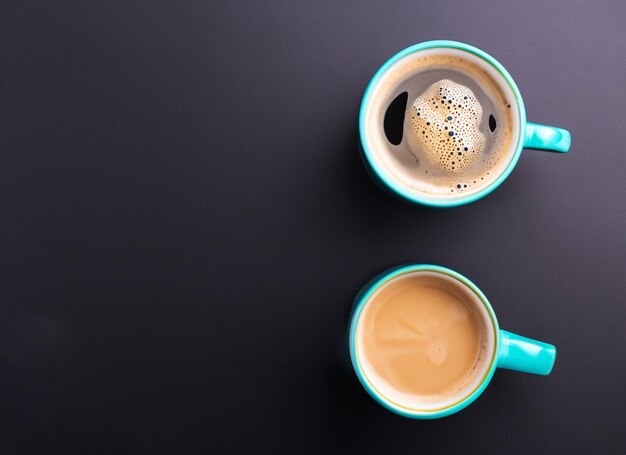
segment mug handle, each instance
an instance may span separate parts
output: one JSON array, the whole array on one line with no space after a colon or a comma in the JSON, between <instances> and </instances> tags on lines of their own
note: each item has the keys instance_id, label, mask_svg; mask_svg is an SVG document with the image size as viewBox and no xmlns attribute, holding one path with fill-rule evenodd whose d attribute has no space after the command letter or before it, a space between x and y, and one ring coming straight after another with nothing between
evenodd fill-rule
<instances>
[{"instance_id":1,"label":"mug handle","mask_svg":"<svg viewBox=\"0 0 626 455\"><path fill-rule=\"evenodd\" d=\"M556 350L555 346L518 335L509 332L504 330L500 330L500 349L498 354L497 367L507 369L528 373L540 375L547 375L551 372L555 362L556 354Z\"/></svg>"},{"instance_id":2,"label":"mug handle","mask_svg":"<svg viewBox=\"0 0 626 455\"><path fill-rule=\"evenodd\" d=\"M524 142L523 147L528 149L532 149L564 153L568 151L571 145L571 135L567 130L556 127L527 122L525 128Z\"/></svg>"}]
</instances>

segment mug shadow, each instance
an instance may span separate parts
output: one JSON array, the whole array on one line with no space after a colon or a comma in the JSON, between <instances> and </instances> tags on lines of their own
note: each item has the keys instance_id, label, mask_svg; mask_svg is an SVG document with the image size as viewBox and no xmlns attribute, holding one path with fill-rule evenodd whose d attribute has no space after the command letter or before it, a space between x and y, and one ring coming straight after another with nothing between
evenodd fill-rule
<instances>
[{"instance_id":1,"label":"mug shadow","mask_svg":"<svg viewBox=\"0 0 626 455\"><path fill-rule=\"evenodd\" d=\"M490 206L504 204L507 199L519 197L523 192L523 180L528 178L533 169L525 169L529 163L521 163L501 185L488 195L472 203L455 207L445 208L430 207L414 203L393 194L388 189L381 187L381 183L375 182L369 174L358 144L359 138L358 127L343 130L348 131L342 139L342 144L337 155L341 158L336 167L340 190L348 195L350 204L351 214L356 217L361 217L374 225L387 224L396 217L402 217L420 225L445 229L445 225L451 219L467 215L468 210L472 210L472 218L482 215L486 211L492 211Z\"/></svg>"},{"instance_id":2,"label":"mug shadow","mask_svg":"<svg viewBox=\"0 0 626 455\"><path fill-rule=\"evenodd\" d=\"M347 229L352 237L351 241L372 245L378 256L385 256L385 248L389 248L389 263L383 263L372 272L379 273L385 269L407 262L433 263L456 268L449 241L456 238L456 250L469 248L470 237L459 236L459 228L478 230L479 225L494 217L493 207L506 198L504 193L497 191L486 198L466 205L449 208L439 208L420 205L392 195L379 187L369 175L358 147L358 132L355 126L351 129L344 129L338 140L337 153L333 155L328 185L322 191L322 197L333 197L333 208L337 217L336 222L342 225L340 229ZM402 247L401 239L406 239L406 248Z\"/></svg>"},{"instance_id":3,"label":"mug shadow","mask_svg":"<svg viewBox=\"0 0 626 455\"><path fill-rule=\"evenodd\" d=\"M355 126L345 137L340 156L343 158L339 168L348 192L353 198L352 202L356 208L362 211L382 211L384 215L393 215L398 214L415 216L415 213L423 215L436 215L442 210L416 204L391 194L389 190L381 187L379 183L374 181L368 173L364 159L358 145L359 137L358 130Z\"/></svg>"},{"instance_id":4,"label":"mug shadow","mask_svg":"<svg viewBox=\"0 0 626 455\"><path fill-rule=\"evenodd\" d=\"M463 452L469 444L476 443L494 429L505 431L507 423L501 419L504 409L520 409L524 407L524 394L520 388L521 382L514 380L518 373L498 370L485 391L476 401L458 413L443 418L431 420L416 420L396 415L379 404L365 391L357 378L350 362L346 333L334 333L336 339L341 341L334 357L324 372L320 382L321 394L326 397L327 417L324 430L328 438L332 440L333 445L351 450L359 447L366 448L363 435L376 434L379 442L389 441L395 437L409 434L416 438L424 437L433 442L438 442L450 450ZM345 313L345 327L348 326L350 307ZM455 440L449 440L450 432L455 434ZM482 422L481 429L476 429L476 422Z\"/></svg>"}]
</instances>

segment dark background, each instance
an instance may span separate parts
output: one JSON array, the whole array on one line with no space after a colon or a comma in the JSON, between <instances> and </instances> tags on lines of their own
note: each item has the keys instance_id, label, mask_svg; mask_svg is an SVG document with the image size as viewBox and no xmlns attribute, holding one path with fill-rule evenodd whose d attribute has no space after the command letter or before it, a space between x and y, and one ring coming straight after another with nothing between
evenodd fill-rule
<instances>
[{"instance_id":1,"label":"dark background","mask_svg":"<svg viewBox=\"0 0 626 455\"><path fill-rule=\"evenodd\" d=\"M4 1L0 5L0 414L1 454L274 453L626 453L626 328L626 264L625 3L581 1L273 2L153 1ZM510 71L524 96L529 120L562 126L572 131L573 145L568 155L526 151L508 181L478 203L456 209L432 210L406 204L385 195L367 177L358 157L356 124L360 98L370 77L389 56L413 43L436 38L460 39L488 51ZM407 262L431 262L454 268L474 280L490 298L503 328L555 344L559 354L553 374L545 378L498 370L488 390L468 410L439 421L411 421L384 410L363 391L347 362L345 333L351 300L365 282L388 267Z\"/></svg>"}]
</instances>

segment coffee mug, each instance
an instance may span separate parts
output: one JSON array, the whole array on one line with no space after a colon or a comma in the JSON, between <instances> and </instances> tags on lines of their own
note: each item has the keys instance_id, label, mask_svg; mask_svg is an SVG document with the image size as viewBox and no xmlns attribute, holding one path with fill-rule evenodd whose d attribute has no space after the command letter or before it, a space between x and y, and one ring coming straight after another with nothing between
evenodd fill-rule
<instances>
[{"instance_id":1,"label":"coffee mug","mask_svg":"<svg viewBox=\"0 0 626 455\"><path fill-rule=\"evenodd\" d=\"M418 204L437 207L449 207L463 205L480 199L498 187L509 175L517 163L523 148L559 152L568 152L571 142L570 133L564 129L527 122L524 104L517 86L505 68L490 55L472 46L454 41L439 40L416 44L394 55L377 71L367 87L361 103L359 118L360 151L369 174L379 186L396 196ZM441 65L436 62L446 56L456 59L454 73L468 80L475 79L476 87L490 85L498 92L498 99L506 100L505 114L510 117L507 133L506 150L496 150L492 158L499 162L483 175L454 180L460 171L458 160L476 157L456 140L463 141L461 136L430 139L431 143L449 141L460 148L447 149L445 158L450 171L450 184L442 192L439 184L435 184L437 192L416 184L412 169L404 168L419 162L404 151L398 152L398 146L403 144L393 144L385 134L383 124L390 104L412 84L419 83L421 78L432 77L434 70L441 71ZM495 128L495 119L486 112L480 126L485 134L490 135L489 128ZM476 114L459 103L451 106L458 106L459 113ZM425 134L428 138L428 131L421 131L423 127L416 124L416 135ZM442 86L434 84L429 88L438 87L441 95ZM450 109L446 103L439 112ZM444 131L439 133L454 135L453 131ZM462 128L468 127L467 121L463 120ZM422 107L439 107L423 103ZM448 120L442 117L442 125ZM432 173L426 177L432 180Z\"/></svg>"},{"instance_id":2,"label":"coffee mug","mask_svg":"<svg viewBox=\"0 0 626 455\"><path fill-rule=\"evenodd\" d=\"M359 292L354 302L349 329L349 348L352 365L361 384L374 399L386 408L402 416L418 419L431 419L444 417L462 410L484 392L497 367L540 375L548 375L552 370L557 354L554 346L501 330L491 305L479 288L467 278L452 270L436 265L417 264L398 267L378 275ZM425 280L429 287L425 287L430 301L421 301L409 292ZM410 395L413 385L406 379L424 382L431 389L423 394ZM473 335L467 328L479 327L480 335L475 352L464 337ZM450 382L446 375L452 372L455 376L460 370L464 382ZM466 368L459 359L471 352L474 360ZM441 314L432 300L438 298L438 292L444 295ZM409 311L422 311L420 320L408 317ZM464 304L449 298L448 292L460 296ZM371 357L380 354L379 348L389 355L386 359ZM437 381L445 381L450 391Z\"/></svg>"}]
</instances>

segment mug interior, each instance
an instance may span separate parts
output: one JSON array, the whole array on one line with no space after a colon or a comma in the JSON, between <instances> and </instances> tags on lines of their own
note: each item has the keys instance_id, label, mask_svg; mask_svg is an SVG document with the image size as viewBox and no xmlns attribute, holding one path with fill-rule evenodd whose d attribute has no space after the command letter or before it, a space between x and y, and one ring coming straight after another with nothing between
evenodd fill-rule
<instances>
[{"instance_id":1,"label":"mug interior","mask_svg":"<svg viewBox=\"0 0 626 455\"><path fill-rule=\"evenodd\" d=\"M360 116L360 129L361 143L364 154L376 176L388 187L397 194L413 201L432 206L453 206L473 201L489 193L507 177L516 163L522 148L522 125L525 120L525 115L519 91L505 69L496 61L482 51L460 43L442 41L424 43L411 47L391 58L377 73L369 84L362 102ZM511 139L506 150L499 152L506 155L491 172L487 183L465 192L447 195L430 193L417 188L412 183L413 177L403 172L401 167L394 162L393 146L386 137L383 125L385 113L391 102L401 93L406 91L405 87L416 75L416 68L423 71L423 64L417 65L418 61L430 55L442 55L442 54L461 57L487 76L487 80L493 81L506 99L510 101L512 114Z\"/></svg>"},{"instance_id":2,"label":"mug interior","mask_svg":"<svg viewBox=\"0 0 626 455\"><path fill-rule=\"evenodd\" d=\"M470 281L453 271L438 267L434 269L421 266L409 266L384 277L371 287L358 303L353 316L351 331L351 356L357 375L368 392L379 402L393 411L405 416L431 418L455 412L468 404L479 395L488 382L495 369L495 359L498 346L498 331L497 322L490 305L482 293ZM393 389L368 361L367 356L363 355L363 335L361 317L384 287L398 279L408 275L418 275L436 278L450 288L463 293L464 301L471 306L480 328L485 348L481 361L475 366L476 370L463 388L456 393L443 395L439 397L425 399L399 393Z\"/></svg>"}]
</instances>

